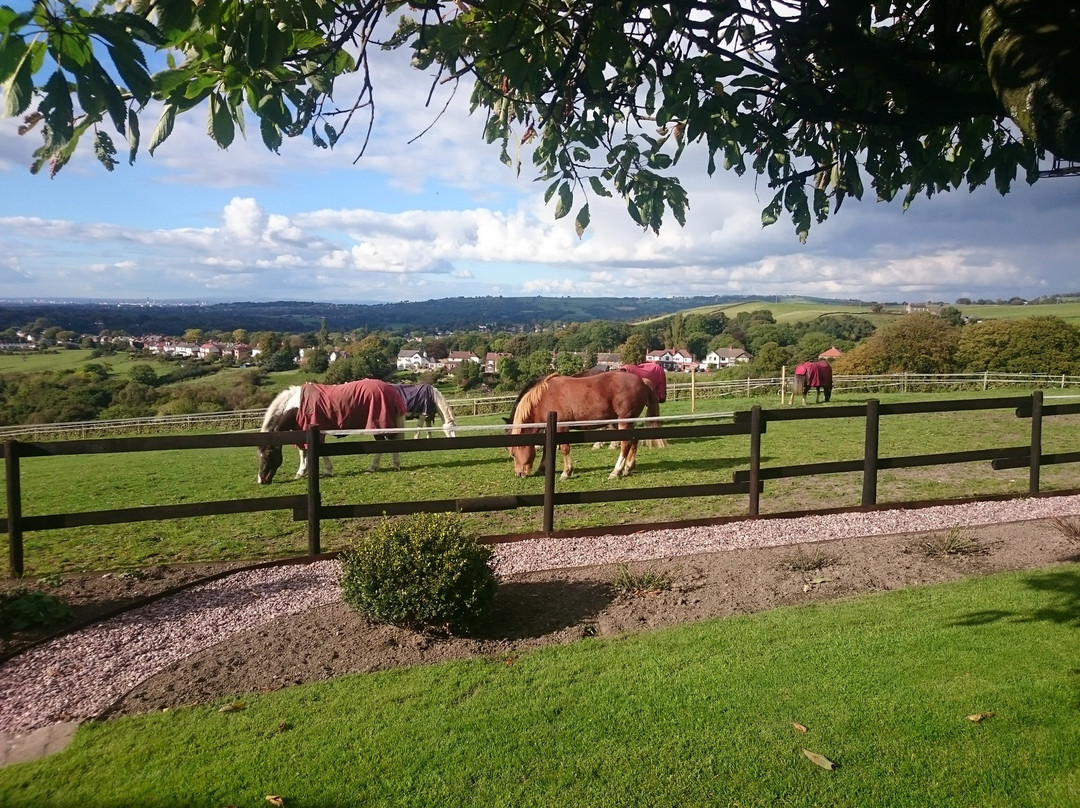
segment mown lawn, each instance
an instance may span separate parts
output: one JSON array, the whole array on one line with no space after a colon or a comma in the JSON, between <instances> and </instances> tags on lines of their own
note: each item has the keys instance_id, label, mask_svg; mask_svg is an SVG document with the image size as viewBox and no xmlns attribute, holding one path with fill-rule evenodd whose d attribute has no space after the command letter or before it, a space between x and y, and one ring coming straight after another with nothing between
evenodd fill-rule
<instances>
[{"instance_id":1,"label":"mown lawn","mask_svg":"<svg viewBox=\"0 0 1080 808\"><path fill-rule=\"evenodd\" d=\"M1073 564L714 621L617 639L589 640L521 655L350 677L261 695L235 694L245 709L224 713L212 704L82 726L71 747L57 756L0 770L0 805L42 807L264 805L271 794L292 808L304 806L764 806L1052 808L1080 807L1080 723L1077 661L1080 655L1080 565ZM831 771L816 767L801 750L817 752L838 766Z\"/></svg>"},{"instance_id":2,"label":"mown lawn","mask_svg":"<svg viewBox=\"0 0 1080 808\"><path fill-rule=\"evenodd\" d=\"M30 515L305 493L306 482L293 480L298 454L287 446L285 465L272 486L255 485L255 450L248 448L30 458L22 459L23 513ZM211 560L258 558L300 554L306 551L306 523L292 521L291 512L261 513L26 533L25 556L27 575ZM542 477L516 478L505 449L482 449L403 454L401 472L365 473L368 456L335 457L336 476L321 480L325 505L543 493ZM733 471L749 467L749 442L746 435L711 439L675 440L668 449L640 448L638 467L630 477L613 481L607 477L617 454L609 449L573 448L576 477L557 484L557 491L658 487L731 481ZM882 417L879 455L890 456L1026 445L1030 442L1030 422L1004 410ZM1026 493L1028 486L1027 469L995 471L986 462L879 472L879 502ZM771 423L761 441L764 467L863 457L864 427L861 418ZM675 519L746 514L748 503L745 494L681 500L662 499L561 507L555 514L555 529L668 521ZM760 505L764 513L858 505L861 495L861 473L767 481ZM537 508L465 515L468 524L482 536L540 530L542 515ZM1042 440L1045 453L1080 450L1080 416L1061 416L1045 420ZM322 545L330 552L347 546L368 526L363 520L325 522ZM1049 491L1080 487L1080 468L1072 464L1043 469L1042 488ZM780 406L777 398L698 400L697 414L729 412L759 403L766 407ZM502 425L498 417L461 418L462 425ZM664 414L689 413L689 402L670 402L661 409ZM927 399L934 396L879 395L881 401ZM843 395L833 399L839 404L859 403L870 396Z\"/></svg>"}]
</instances>

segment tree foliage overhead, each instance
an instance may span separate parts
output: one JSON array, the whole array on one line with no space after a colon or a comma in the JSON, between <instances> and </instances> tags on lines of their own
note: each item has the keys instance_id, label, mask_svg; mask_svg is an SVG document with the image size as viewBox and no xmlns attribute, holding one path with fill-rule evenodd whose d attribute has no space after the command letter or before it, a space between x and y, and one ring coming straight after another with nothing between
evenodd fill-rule
<instances>
[{"instance_id":1,"label":"tree foliage overhead","mask_svg":"<svg viewBox=\"0 0 1080 808\"><path fill-rule=\"evenodd\" d=\"M5 116L25 116L24 132L36 127L44 139L31 168L56 174L86 137L101 163L111 170L118 161L113 132L125 140L130 162L142 147L142 115L162 110L145 148L152 153L168 138L178 115L203 109L210 139L227 148L252 117L266 146L276 153L287 137L308 136L317 147L332 147L350 125L362 127L355 148L362 153L375 118L377 92L367 67L380 48L411 50L413 66L432 75L432 95L463 80L471 86L471 109L483 113L483 138L499 145L503 162L519 167L523 150L542 179L557 218L574 212L579 233L590 224L589 197L619 194L635 222L656 231L668 214L682 223L689 202L676 168L759 174L773 192L761 216L765 225L787 215L801 239L849 197L903 198L905 206L919 195L992 182L1004 194L1020 172L1033 182L1042 155L1080 161L1080 17L1074 3L1013 0L445 0L325 2L314 0L127 0L86 9L64 0L35 0L27 13L0 7L0 72ZM359 72L359 87L349 99L332 96L337 78ZM165 54L164 69L152 71L146 53Z\"/></svg>"}]
</instances>

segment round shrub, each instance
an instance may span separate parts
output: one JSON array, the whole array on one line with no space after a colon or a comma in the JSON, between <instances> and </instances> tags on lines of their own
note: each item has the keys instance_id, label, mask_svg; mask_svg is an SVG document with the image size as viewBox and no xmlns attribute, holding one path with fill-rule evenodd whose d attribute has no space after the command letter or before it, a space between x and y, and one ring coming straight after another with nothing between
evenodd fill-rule
<instances>
[{"instance_id":1,"label":"round shrub","mask_svg":"<svg viewBox=\"0 0 1080 808\"><path fill-rule=\"evenodd\" d=\"M493 551L483 545L452 514L418 514L398 520L384 519L360 542L342 554L343 571L341 583L342 597L346 604L370 619L416 629L438 628L449 631L464 631L476 626L492 605L497 581L488 563Z\"/></svg>"}]
</instances>

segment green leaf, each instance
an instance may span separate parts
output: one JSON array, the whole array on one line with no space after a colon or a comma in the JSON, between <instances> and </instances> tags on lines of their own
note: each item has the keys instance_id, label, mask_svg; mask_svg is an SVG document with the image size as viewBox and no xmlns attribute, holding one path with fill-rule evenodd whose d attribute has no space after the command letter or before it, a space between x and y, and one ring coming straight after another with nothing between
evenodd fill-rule
<instances>
[{"instance_id":1,"label":"green leaf","mask_svg":"<svg viewBox=\"0 0 1080 808\"><path fill-rule=\"evenodd\" d=\"M262 117L260 125L260 130L263 141L267 148L275 153L278 153L283 141L283 137L280 129L269 117Z\"/></svg>"},{"instance_id":2,"label":"green leaf","mask_svg":"<svg viewBox=\"0 0 1080 808\"><path fill-rule=\"evenodd\" d=\"M167 103L164 107L160 118L151 136L148 152L152 155L158 146L168 138L172 131L175 122L176 108L171 103Z\"/></svg>"},{"instance_id":3,"label":"green leaf","mask_svg":"<svg viewBox=\"0 0 1080 808\"><path fill-rule=\"evenodd\" d=\"M612 197L612 192L604 186L600 178L590 175L589 180L593 192L602 197Z\"/></svg>"},{"instance_id":4,"label":"green leaf","mask_svg":"<svg viewBox=\"0 0 1080 808\"><path fill-rule=\"evenodd\" d=\"M134 165L139 146L140 137L139 120L137 114L133 109L128 110L127 134L129 150L129 165Z\"/></svg>"},{"instance_id":5,"label":"green leaf","mask_svg":"<svg viewBox=\"0 0 1080 808\"><path fill-rule=\"evenodd\" d=\"M212 93L209 98L208 133L211 138L221 148L227 148L233 142L235 135L235 129L231 111L223 97L217 93Z\"/></svg>"},{"instance_id":6,"label":"green leaf","mask_svg":"<svg viewBox=\"0 0 1080 808\"><path fill-rule=\"evenodd\" d=\"M573 204L573 193L569 182L563 181L558 190L558 197L555 209L555 219L560 219L566 216L569 212Z\"/></svg>"},{"instance_id":7,"label":"green leaf","mask_svg":"<svg viewBox=\"0 0 1080 808\"><path fill-rule=\"evenodd\" d=\"M45 122L53 134L53 143L67 142L73 134L73 107L68 82L62 70L57 68L44 85L45 96L39 105L39 110L44 116Z\"/></svg>"},{"instance_id":8,"label":"green leaf","mask_svg":"<svg viewBox=\"0 0 1080 808\"><path fill-rule=\"evenodd\" d=\"M579 211L575 219L575 230L579 238L582 238L584 232L591 222L591 218L588 203L585 203Z\"/></svg>"},{"instance_id":9,"label":"green leaf","mask_svg":"<svg viewBox=\"0 0 1080 808\"><path fill-rule=\"evenodd\" d=\"M761 219L763 227L774 224L779 218L782 208L784 192L781 190L776 194L771 202L762 212Z\"/></svg>"},{"instance_id":10,"label":"green leaf","mask_svg":"<svg viewBox=\"0 0 1080 808\"><path fill-rule=\"evenodd\" d=\"M22 114L29 107L33 94L34 89L31 53L30 49L25 49L18 58L18 64L7 80L0 86L4 101L2 111L2 117L12 117Z\"/></svg>"}]
</instances>

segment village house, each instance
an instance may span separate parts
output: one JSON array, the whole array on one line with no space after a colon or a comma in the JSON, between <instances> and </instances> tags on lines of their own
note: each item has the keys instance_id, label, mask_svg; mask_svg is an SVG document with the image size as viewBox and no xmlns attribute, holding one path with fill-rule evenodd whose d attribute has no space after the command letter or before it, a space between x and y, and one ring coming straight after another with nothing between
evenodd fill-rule
<instances>
[{"instance_id":1,"label":"village house","mask_svg":"<svg viewBox=\"0 0 1080 808\"><path fill-rule=\"evenodd\" d=\"M698 362L686 348L663 348L663 349L648 351L645 358L646 362L655 362L667 371L680 372L695 372L699 367Z\"/></svg>"},{"instance_id":2,"label":"village house","mask_svg":"<svg viewBox=\"0 0 1080 808\"><path fill-rule=\"evenodd\" d=\"M418 348L409 348L398 351L396 362L396 368L399 370L405 370L417 372L435 367L439 364L431 360L423 350Z\"/></svg>"},{"instance_id":3,"label":"village house","mask_svg":"<svg viewBox=\"0 0 1080 808\"><path fill-rule=\"evenodd\" d=\"M450 351L447 357L442 360L441 364L447 371L452 373L463 362L469 361L478 365L481 364L479 357L471 351Z\"/></svg>"},{"instance_id":4,"label":"village house","mask_svg":"<svg viewBox=\"0 0 1080 808\"><path fill-rule=\"evenodd\" d=\"M741 348L722 348L709 352L704 359L702 363L703 370L717 370L728 367L732 367L738 364L747 363L753 359L750 354Z\"/></svg>"},{"instance_id":5,"label":"village house","mask_svg":"<svg viewBox=\"0 0 1080 808\"><path fill-rule=\"evenodd\" d=\"M820 353L818 358L831 361L843 355L843 352L838 349L834 344L828 349Z\"/></svg>"}]
</instances>

